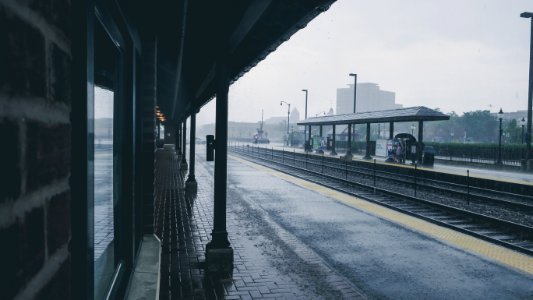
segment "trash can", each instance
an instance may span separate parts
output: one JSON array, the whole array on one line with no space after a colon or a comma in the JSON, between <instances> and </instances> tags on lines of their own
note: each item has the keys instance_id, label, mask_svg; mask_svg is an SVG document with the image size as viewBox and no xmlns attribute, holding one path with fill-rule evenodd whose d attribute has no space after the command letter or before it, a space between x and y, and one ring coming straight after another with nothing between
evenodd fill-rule
<instances>
[{"instance_id":1,"label":"trash can","mask_svg":"<svg viewBox=\"0 0 533 300\"><path fill-rule=\"evenodd\" d=\"M423 166L425 166L432 167L434 164L435 151L433 147L431 146L426 146L423 151Z\"/></svg>"}]
</instances>

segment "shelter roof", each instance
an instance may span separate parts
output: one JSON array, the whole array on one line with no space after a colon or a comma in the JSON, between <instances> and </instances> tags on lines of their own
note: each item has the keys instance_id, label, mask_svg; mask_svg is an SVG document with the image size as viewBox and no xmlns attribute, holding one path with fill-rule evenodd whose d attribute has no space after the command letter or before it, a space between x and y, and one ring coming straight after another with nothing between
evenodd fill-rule
<instances>
[{"instance_id":1,"label":"shelter roof","mask_svg":"<svg viewBox=\"0 0 533 300\"><path fill-rule=\"evenodd\" d=\"M345 124L354 124L377 123L398 122L421 121L430 121L447 120L451 117L443 113L423 106L416 106L418 107L413 107L397 109L365 112L346 114L326 116L308 118L308 119L298 122L297 125L322 125Z\"/></svg>"}]
</instances>

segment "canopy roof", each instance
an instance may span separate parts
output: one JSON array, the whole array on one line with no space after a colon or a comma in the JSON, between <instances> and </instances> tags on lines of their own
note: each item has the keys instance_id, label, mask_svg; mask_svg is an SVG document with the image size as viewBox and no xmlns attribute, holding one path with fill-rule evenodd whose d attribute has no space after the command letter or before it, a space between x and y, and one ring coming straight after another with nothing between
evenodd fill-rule
<instances>
[{"instance_id":1,"label":"canopy roof","mask_svg":"<svg viewBox=\"0 0 533 300\"><path fill-rule=\"evenodd\" d=\"M322 125L345 124L355 124L378 123L397 122L420 121L428 121L449 120L449 116L438 111L422 106L413 107L389 110L376 111L356 113L349 114L335 115L316 117L309 118L297 123L299 125Z\"/></svg>"},{"instance_id":2,"label":"canopy roof","mask_svg":"<svg viewBox=\"0 0 533 300\"><path fill-rule=\"evenodd\" d=\"M223 61L227 65L230 81L234 82L251 69L299 30L303 28L315 17L328 9L335 0L234 0L230 1L212 0L177 0L171 1L157 0L149 2L143 1L117 0L122 3L125 14L129 16L133 27L139 28L141 39L148 39L153 36L157 37L157 103L171 123L180 122L199 109L213 98L216 92L215 70L217 63Z\"/></svg>"}]
</instances>

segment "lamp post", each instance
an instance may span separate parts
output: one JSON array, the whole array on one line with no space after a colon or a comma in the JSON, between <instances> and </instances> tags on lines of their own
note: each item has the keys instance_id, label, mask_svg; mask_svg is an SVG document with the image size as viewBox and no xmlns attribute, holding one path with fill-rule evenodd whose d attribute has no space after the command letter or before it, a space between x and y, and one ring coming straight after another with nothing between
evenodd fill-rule
<instances>
[{"instance_id":1,"label":"lamp post","mask_svg":"<svg viewBox=\"0 0 533 300\"><path fill-rule=\"evenodd\" d=\"M289 146L289 129L290 107L291 104L287 102L283 101L280 101L280 106L282 106L284 102L288 107L287 120L287 146Z\"/></svg>"},{"instance_id":2,"label":"lamp post","mask_svg":"<svg viewBox=\"0 0 533 300\"><path fill-rule=\"evenodd\" d=\"M307 106L308 94L308 90L306 89L302 89L303 92L305 92L305 119L307 119Z\"/></svg>"},{"instance_id":3,"label":"lamp post","mask_svg":"<svg viewBox=\"0 0 533 300\"><path fill-rule=\"evenodd\" d=\"M350 73L349 76L353 76L354 78L354 98L353 96L354 102L353 113L356 113L356 92L357 78L357 74L353 73Z\"/></svg>"},{"instance_id":4,"label":"lamp post","mask_svg":"<svg viewBox=\"0 0 533 300\"><path fill-rule=\"evenodd\" d=\"M307 119L307 106L308 94L308 90L306 89L302 89L301 91L305 92L305 111L304 120ZM304 126L304 141L307 137L307 126ZM307 149L307 140L305 143L306 145L304 145L305 149Z\"/></svg>"},{"instance_id":5,"label":"lamp post","mask_svg":"<svg viewBox=\"0 0 533 300\"><path fill-rule=\"evenodd\" d=\"M528 97L528 112L527 117L526 150L526 155L525 160L533 158L531 154L532 122L533 88L533 13L529 12L525 12L521 14L520 13L520 17L525 18L531 18L531 22L530 53L529 78Z\"/></svg>"},{"instance_id":6,"label":"lamp post","mask_svg":"<svg viewBox=\"0 0 533 300\"><path fill-rule=\"evenodd\" d=\"M520 122L521 124L521 142L523 145L524 141L524 127L526 122L524 117L523 117Z\"/></svg>"},{"instance_id":7,"label":"lamp post","mask_svg":"<svg viewBox=\"0 0 533 300\"><path fill-rule=\"evenodd\" d=\"M503 115L503 111L500 107L500 111L498 112L499 118L499 141L498 154L498 158L496 164L498 165L502 165L502 125Z\"/></svg>"}]
</instances>

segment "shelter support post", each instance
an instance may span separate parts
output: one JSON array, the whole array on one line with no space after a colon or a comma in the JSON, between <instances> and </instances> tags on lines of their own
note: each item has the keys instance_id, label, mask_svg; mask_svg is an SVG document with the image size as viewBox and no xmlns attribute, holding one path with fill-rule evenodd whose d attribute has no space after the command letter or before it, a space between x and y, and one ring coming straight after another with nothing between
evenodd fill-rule
<instances>
[{"instance_id":1,"label":"shelter support post","mask_svg":"<svg viewBox=\"0 0 533 300\"><path fill-rule=\"evenodd\" d=\"M233 272L233 250L230 245L226 228L227 173L227 146L228 112L228 99L229 79L227 66L225 61L219 61L216 66L215 80L216 88L216 124L215 133L216 135L215 144L214 189L214 227L212 231L212 239L206 246L206 271L210 273L227 274Z\"/></svg>"},{"instance_id":2,"label":"shelter support post","mask_svg":"<svg viewBox=\"0 0 533 300\"><path fill-rule=\"evenodd\" d=\"M186 137L187 131L186 122L186 118L183 122L182 142L182 153L181 168L182 170L186 170L188 169L188 165L186 159Z\"/></svg>"},{"instance_id":3,"label":"shelter support post","mask_svg":"<svg viewBox=\"0 0 533 300\"><path fill-rule=\"evenodd\" d=\"M346 155L352 155L351 147L352 145L352 125L350 124L348 124L348 139Z\"/></svg>"},{"instance_id":4,"label":"shelter support post","mask_svg":"<svg viewBox=\"0 0 533 300\"><path fill-rule=\"evenodd\" d=\"M317 153L324 153L322 147L323 131L323 125L319 125L319 131L320 143L319 150L318 148Z\"/></svg>"},{"instance_id":5,"label":"shelter support post","mask_svg":"<svg viewBox=\"0 0 533 300\"><path fill-rule=\"evenodd\" d=\"M393 139L394 137L394 122L390 122L389 125L389 139Z\"/></svg>"},{"instance_id":6,"label":"shelter support post","mask_svg":"<svg viewBox=\"0 0 533 300\"><path fill-rule=\"evenodd\" d=\"M311 133L311 125L309 125L308 131L308 135L307 139L308 143L307 146L308 144L308 149L305 150L310 151L312 150Z\"/></svg>"},{"instance_id":7,"label":"shelter support post","mask_svg":"<svg viewBox=\"0 0 533 300\"><path fill-rule=\"evenodd\" d=\"M190 142L189 157L190 155L189 162L189 171L188 178L186 182L186 190L189 192L197 193L197 182L195 178L195 149L196 139L195 135L196 131L196 112L193 112L190 117Z\"/></svg>"},{"instance_id":8,"label":"shelter support post","mask_svg":"<svg viewBox=\"0 0 533 300\"><path fill-rule=\"evenodd\" d=\"M335 156L337 155L335 146L336 142L336 126L334 123L332 126L332 149L330 155Z\"/></svg>"},{"instance_id":9,"label":"shelter support post","mask_svg":"<svg viewBox=\"0 0 533 300\"><path fill-rule=\"evenodd\" d=\"M417 159L419 164L423 163L422 162L422 156L424 147L423 140L423 121L419 121L418 132L418 136Z\"/></svg>"},{"instance_id":10,"label":"shelter support post","mask_svg":"<svg viewBox=\"0 0 533 300\"><path fill-rule=\"evenodd\" d=\"M366 126L366 149L364 159L372 159L371 155L370 154L370 123L367 123Z\"/></svg>"},{"instance_id":11,"label":"shelter support post","mask_svg":"<svg viewBox=\"0 0 533 300\"><path fill-rule=\"evenodd\" d=\"M176 153L177 155L181 155L181 124L178 124L176 131L175 143L175 147Z\"/></svg>"}]
</instances>

